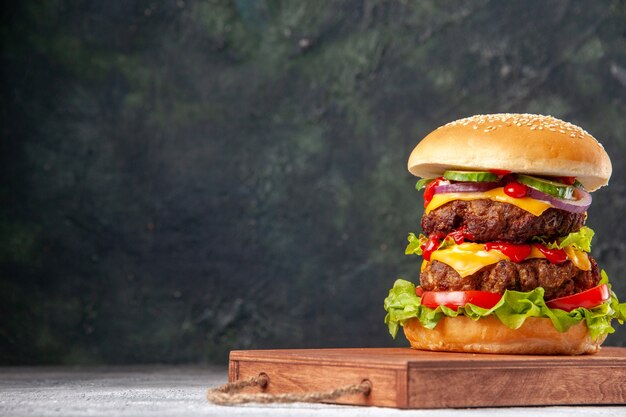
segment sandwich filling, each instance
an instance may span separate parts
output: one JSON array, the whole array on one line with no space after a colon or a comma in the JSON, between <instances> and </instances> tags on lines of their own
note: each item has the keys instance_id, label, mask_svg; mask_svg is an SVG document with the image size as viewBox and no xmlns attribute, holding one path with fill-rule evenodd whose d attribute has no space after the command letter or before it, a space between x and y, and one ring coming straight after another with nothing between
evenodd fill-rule
<instances>
[{"instance_id":1,"label":"sandwich filling","mask_svg":"<svg viewBox=\"0 0 626 417\"><path fill-rule=\"evenodd\" d=\"M606 274L600 271L595 261L589 254L593 231L584 225L591 197L574 178L543 178L511 173L507 171L473 172L469 171L446 171L443 177L419 181L416 188L424 190L424 215L421 222L424 235L409 234L406 254L423 256L418 287L407 281L397 280L385 301L386 321L391 334L395 336L399 326L411 318L417 318L425 327L433 329L443 316L453 317L462 314L475 320L493 314L511 329L519 328L527 317L548 317L560 332L584 320L593 338L614 332L610 321L615 318L621 323L626 319L626 303L620 304L611 289Z\"/></svg>"}]
</instances>

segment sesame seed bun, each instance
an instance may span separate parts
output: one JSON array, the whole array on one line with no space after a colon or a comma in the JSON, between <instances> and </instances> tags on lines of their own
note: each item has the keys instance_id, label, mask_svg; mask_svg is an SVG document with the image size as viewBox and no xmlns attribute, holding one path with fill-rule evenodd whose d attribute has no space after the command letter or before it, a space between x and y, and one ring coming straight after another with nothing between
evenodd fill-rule
<instances>
[{"instance_id":1,"label":"sesame seed bun","mask_svg":"<svg viewBox=\"0 0 626 417\"><path fill-rule=\"evenodd\" d=\"M473 116L455 121L438 128L423 139L414 149L408 161L408 170L417 177L430 178L441 176L446 169L476 170L500 169L520 173L543 176L567 176L576 177L588 191L593 191L607 184L612 170L610 159L601 144L592 136L582 128L550 116L526 114L494 114Z\"/></svg>"},{"instance_id":2,"label":"sesame seed bun","mask_svg":"<svg viewBox=\"0 0 626 417\"><path fill-rule=\"evenodd\" d=\"M520 328L513 330L506 326L493 316L488 316L475 321L465 316L443 317L434 329L430 330L422 326L417 319L410 319L403 326L405 335L413 348L422 350L479 353L518 354L555 354L572 355L597 353L606 335L594 340L589 335L585 323L581 322L573 326L566 332L562 333L555 329L549 318L527 318Z\"/></svg>"}]
</instances>

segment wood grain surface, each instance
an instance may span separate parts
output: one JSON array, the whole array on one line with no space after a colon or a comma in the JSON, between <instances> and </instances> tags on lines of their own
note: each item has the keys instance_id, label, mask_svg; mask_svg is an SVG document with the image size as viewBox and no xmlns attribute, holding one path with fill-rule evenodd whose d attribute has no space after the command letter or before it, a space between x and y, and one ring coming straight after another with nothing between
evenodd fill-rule
<instances>
[{"instance_id":1,"label":"wood grain surface","mask_svg":"<svg viewBox=\"0 0 626 417\"><path fill-rule=\"evenodd\" d=\"M373 348L234 351L230 352L229 381L235 381L265 372L271 380L264 392L273 393L322 391L360 382L367 378L374 386L369 396L357 395L340 398L335 403L406 408L427 408L598 404L626 404L626 348L606 347L597 355L567 356L494 355L418 351L407 348ZM251 388L246 392L258 392L259 388Z\"/></svg>"}]
</instances>

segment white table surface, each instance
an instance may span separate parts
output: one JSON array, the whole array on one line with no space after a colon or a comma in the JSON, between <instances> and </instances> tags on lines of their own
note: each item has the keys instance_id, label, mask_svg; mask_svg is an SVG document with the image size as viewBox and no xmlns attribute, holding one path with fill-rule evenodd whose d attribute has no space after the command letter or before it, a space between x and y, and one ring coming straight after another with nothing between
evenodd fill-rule
<instances>
[{"instance_id":1,"label":"white table surface","mask_svg":"<svg viewBox=\"0 0 626 417\"><path fill-rule=\"evenodd\" d=\"M429 410L401 410L372 407L361 407L315 404L248 405L233 407L217 406L206 402L205 395L207 388L227 382L227 372L225 368L194 366L119 366L115 367L0 367L0 416L266 416L276 417L285 416L476 416L486 417L543 416L626 417L626 406L533 407Z\"/></svg>"}]
</instances>

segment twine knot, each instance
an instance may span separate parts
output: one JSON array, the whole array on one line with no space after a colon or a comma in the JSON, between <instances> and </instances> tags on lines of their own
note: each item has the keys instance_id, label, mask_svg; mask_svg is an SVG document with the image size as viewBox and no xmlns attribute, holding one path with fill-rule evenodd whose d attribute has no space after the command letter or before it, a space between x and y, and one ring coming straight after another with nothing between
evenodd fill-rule
<instances>
[{"instance_id":1,"label":"twine knot","mask_svg":"<svg viewBox=\"0 0 626 417\"><path fill-rule=\"evenodd\" d=\"M210 388L207 392L207 400L218 405L230 405L248 403L254 402L259 403L282 403L305 402L321 402L333 400L346 395L361 394L365 396L369 396L373 387L371 381L365 379L359 384L354 384L319 392L289 393L278 394L260 393L240 393L241 390L247 387L257 386L264 390L268 387L270 380L269 376L265 373L261 373L257 376L228 383L214 388Z\"/></svg>"}]
</instances>

